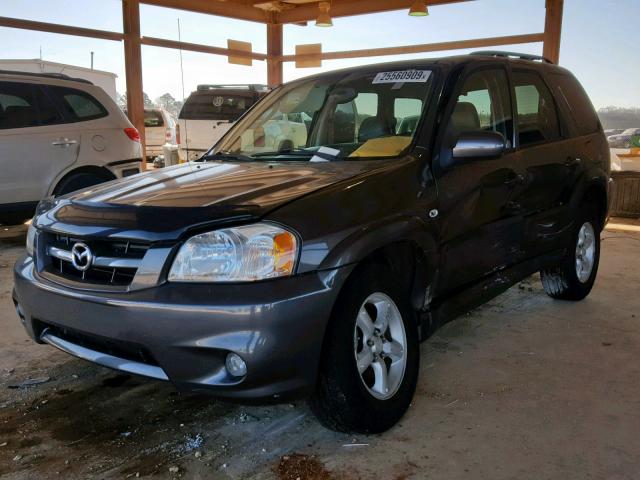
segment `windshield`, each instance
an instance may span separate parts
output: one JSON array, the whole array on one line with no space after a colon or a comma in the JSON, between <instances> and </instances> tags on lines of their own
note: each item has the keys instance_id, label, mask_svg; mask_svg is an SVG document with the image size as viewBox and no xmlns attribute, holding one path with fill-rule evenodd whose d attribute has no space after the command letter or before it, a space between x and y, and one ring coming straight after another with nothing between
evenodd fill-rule
<instances>
[{"instance_id":1,"label":"windshield","mask_svg":"<svg viewBox=\"0 0 640 480\"><path fill-rule=\"evenodd\" d=\"M396 70L327 75L287 85L276 91L241 120L216 147L214 156L224 155L250 159L276 157L280 160L295 160L328 161L337 159L396 157L411 144L432 87L432 76L430 70Z\"/></svg>"}]
</instances>

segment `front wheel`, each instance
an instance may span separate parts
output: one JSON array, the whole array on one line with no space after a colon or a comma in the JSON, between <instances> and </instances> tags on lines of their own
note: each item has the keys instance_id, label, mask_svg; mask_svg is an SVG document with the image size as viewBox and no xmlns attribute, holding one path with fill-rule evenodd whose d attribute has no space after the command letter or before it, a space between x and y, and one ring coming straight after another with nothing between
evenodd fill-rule
<instances>
[{"instance_id":1,"label":"front wheel","mask_svg":"<svg viewBox=\"0 0 640 480\"><path fill-rule=\"evenodd\" d=\"M545 292L552 298L577 301L586 297L590 292L595 281L599 264L600 252L600 235L601 229L597 210L594 206L587 204L582 210L575 227L571 243L563 260L555 267L541 271L541 279Z\"/></svg>"},{"instance_id":2,"label":"front wheel","mask_svg":"<svg viewBox=\"0 0 640 480\"><path fill-rule=\"evenodd\" d=\"M419 367L419 349L416 317L409 304L406 292L403 292L390 269L382 265L372 264L360 268L345 286L334 310L326 336L317 389L310 401L311 408L321 422L329 428L342 432L379 433L391 428L404 414L410 405L416 386Z\"/></svg>"}]
</instances>

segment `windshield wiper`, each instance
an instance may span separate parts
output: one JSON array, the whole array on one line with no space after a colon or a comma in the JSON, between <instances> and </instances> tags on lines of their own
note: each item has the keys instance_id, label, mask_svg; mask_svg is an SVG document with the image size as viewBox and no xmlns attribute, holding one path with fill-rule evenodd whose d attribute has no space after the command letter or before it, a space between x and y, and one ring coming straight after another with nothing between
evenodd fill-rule
<instances>
[{"instance_id":1,"label":"windshield wiper","mask_svg":"<svg viewBox=\"0 0 640 480\"><path fill-rule=\"evenodd\" d=\"M253 157L265 157L288 156L310 158L316 156L328 161L333 161L340 160L339 156L334 156L323 152L315 151L310 151L299 149L294 150L289 149L283 150L271 152L262 152L254 154Z\"/></svg>"},{"instance_id":2,"label":"windshield wiper","mask_svg":"<svg viewBox=\"0 0 640 480\"><path fill-rule=\"evenodd\" d=\"M254 157L270 157L284 155L306 157L311 156L315 153L301 150L281 150L279 151L265 152L261 152L253 154Z\"/></svg>"},{"instance_id":3,"label":"windshield wiper","mask_svg":"<svg viewBox=\"0 0 640 480\"><path fill-rule=\"evenodd\" d=\"M250 156L242 154L237 154L229 152L217 152L219 153L207 154L204 155L198 160L203 161L213 161L217 160L230 161L243 161L247 162L254 161L254 158Z\"/></svg>"}]
</instances>

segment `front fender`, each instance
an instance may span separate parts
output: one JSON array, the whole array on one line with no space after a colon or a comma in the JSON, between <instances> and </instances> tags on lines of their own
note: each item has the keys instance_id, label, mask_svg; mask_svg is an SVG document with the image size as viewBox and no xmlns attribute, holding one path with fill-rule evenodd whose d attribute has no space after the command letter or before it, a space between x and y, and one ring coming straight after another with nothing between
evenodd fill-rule
<instances>
[{"instance_id":1,"label":"front fender","mask_svg":"<svg viewBox=\"0 0 640 480\"><path fill-rule=\"evenodd\" d=\"M335 246L320 265L319 270L339 268L343 266L358 263L380 253L392 263L399 259L396 255L403 259L408 253L413 269L406 272L398 272L402 279L404 273L411 276L408 280L407 286L411 291L411 303L416 310L424 310L431 301L434 283L438 274L437 247L435 226L418 217L405 216L391 219L387 219L357 230ZM397 265L391 267L408 266L400 260ZM406 250L407 245L413 248Z\"/></svg>"},{"instance_id":2,"label":"front fender","mask_svg":"<svg viewBox=\"0 0 640 480\"><path fill-rule=\"evenodd\" d=\"M353 232L336 245L323 260L317 269L321 270L336 268L361 261L380 249L397 242L410 242L415 244L427 255L427 259L431 260L436 251L435 232L426 221L418 217L403 216L395 218L383 220L366 226Z\"/></svg>"}]
</instances>

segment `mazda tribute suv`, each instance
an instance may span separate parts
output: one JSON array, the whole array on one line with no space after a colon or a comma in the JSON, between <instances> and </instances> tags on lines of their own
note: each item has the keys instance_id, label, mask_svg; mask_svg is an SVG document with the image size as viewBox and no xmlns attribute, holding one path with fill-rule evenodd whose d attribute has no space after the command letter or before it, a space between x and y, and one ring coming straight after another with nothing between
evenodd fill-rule
<instances>
[{"instance_id":1,"label":"mazda tribute suv","mask_svg":"<svg viewBox=\"0 0 640 480\"><path fill-rule=\"evenodd\" d=\"M28 233L27 254L16 263L14 301L19 316L30 336L78 357L124 372L172 382L179 390L208 391L222 398L274 400L305 394L322 424L339 431L382 432L398 422L414 396L420 363L419 344L440 325L484 302L538 271L547 294L556 299L581 300L592 290L598 267L601 232L607 217L610 182L609 149L600 123L584 90L569 72L538 57L498 52L479 52L471 55L365 66L317 75L282 85L257 103L197 162L133 176L41 202ZM294 119L304 126L304 135L275 131L282 118Z\"/></svg>"}]
</instances>

